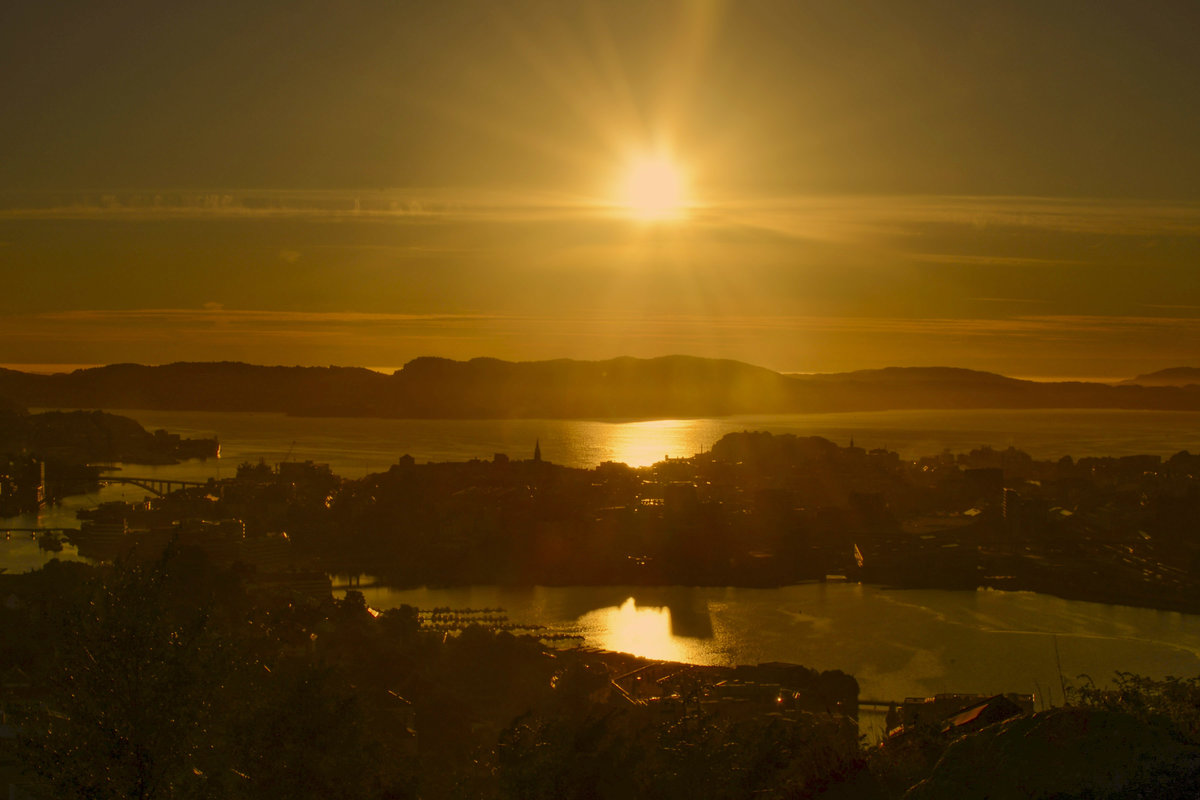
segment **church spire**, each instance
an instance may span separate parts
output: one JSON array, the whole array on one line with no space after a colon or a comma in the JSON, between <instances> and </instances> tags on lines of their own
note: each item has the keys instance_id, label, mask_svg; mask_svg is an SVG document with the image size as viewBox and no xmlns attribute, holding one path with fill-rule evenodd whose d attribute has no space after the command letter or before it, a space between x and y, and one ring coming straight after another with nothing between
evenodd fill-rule
<instances>
[{"instance_id":1,"label":"church spire","mask_svg":"<svg viewBox=\"0 0 1200 800\"><path fill-rule=\"evenodd\" d=\"M533 462L541 462L540 439L536 439L535 442L535 447L533 457Z\"/></svg>"}]
</instances>

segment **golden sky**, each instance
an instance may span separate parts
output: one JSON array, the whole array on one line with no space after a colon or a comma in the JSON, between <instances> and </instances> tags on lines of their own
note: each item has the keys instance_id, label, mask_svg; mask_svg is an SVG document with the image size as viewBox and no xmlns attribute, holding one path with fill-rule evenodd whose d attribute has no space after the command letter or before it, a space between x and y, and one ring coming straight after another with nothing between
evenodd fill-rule
<instances>
[{"instance_id":1,"label":"golden sky","mask_svg":"<svg viewBox=\"0 0 1200 800\"><path fill-rule=\"evenodd\" d=\"M835 371L891 365L948 364L1029 376L1121 377L1196 361L1200 332L1200 49L1193 45L1200 9L1194 2L955 2L747 0L743 2L534 2L530 0L100 3L15 0L0 6L0 276L0 364L71 364L235 359L262 363L397 366L418 355L523 359L684 353L737 358L784 371Z\"/></svg>"}]
</instances>

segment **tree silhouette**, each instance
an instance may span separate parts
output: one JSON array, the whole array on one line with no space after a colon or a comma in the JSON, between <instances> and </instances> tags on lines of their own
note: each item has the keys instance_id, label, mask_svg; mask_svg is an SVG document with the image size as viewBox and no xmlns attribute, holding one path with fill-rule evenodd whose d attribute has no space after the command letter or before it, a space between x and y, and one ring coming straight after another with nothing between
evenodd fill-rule
<instances>
[{"instance_id":1,"label":"tree silhouette","mask_svg":"<svg viewBox=\"0 0 1200 800\"><path fill-rule=\"evenodd\" d=\"M48 634L54 641L54 663L47 679L44 711L25 721L21 755L34 786L51 797L172 798L362 797L369 794L371 752L354 697L329 669L263 645L229 576L212 569L189 553L185 561L171 549L155 564L123 564L95 579L83 602L75 603Z\"/></svg>"}]
</instances>

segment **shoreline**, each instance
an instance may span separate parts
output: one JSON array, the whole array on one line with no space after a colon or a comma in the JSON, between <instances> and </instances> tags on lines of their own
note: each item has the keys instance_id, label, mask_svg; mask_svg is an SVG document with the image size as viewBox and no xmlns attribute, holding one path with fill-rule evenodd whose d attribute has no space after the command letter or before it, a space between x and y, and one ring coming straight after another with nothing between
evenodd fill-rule
<instances>
[{"instance_id":1,"label":"shoreline","mask_svg":"<svg viewBox=\"0 0 1200 800\"><path fill-rule=\"evenodd\" d=\"M909 586L848 580L842 581L825 581L816 579L768 584L722 583L718 584L658 583L480 583L390 583L378 580L368 583L332 583L332 593L355 591L366 588L396 591L438 591L457 590L478 587L490 587L514 590L544 588L562 589L581 588L617 588L666 589L677 588L700 589L748 589L774 590L797 586L806 586L830 583L839 584L855 584L887 592L931 591L967 593L984 591L1011 594L1025 593L1050 597L1068 601L1200 616L1200 602L1190 604L1183 602L1173 604L1145 602L1126 596L1104 596L1084 591L1043 590L1031 587L1005 587L988 584L981 584L973 588L926 585ZM344 577L345 573L329 572L329 578Z\"/></svg>"}]
</instances>

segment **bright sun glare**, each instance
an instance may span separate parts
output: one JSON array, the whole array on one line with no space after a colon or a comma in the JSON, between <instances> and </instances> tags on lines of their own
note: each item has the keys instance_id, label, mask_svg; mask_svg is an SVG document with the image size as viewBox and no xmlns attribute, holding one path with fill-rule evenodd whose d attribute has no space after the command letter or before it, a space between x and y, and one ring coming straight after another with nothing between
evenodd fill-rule
<instances>
[{"instance_id":1,"label":"bright sun glare","mask_svg":"<svg viewBox=\"0 0 1200 800\"><path fill-rule=\"evenodd\" d=\"M631 164L626 174L621 193L621 203L633 217L642 220L666 220L682 218L687 202L683 174L679 167L668 158L656 157L641 157Z\"/></svg>"}]
</instances>

